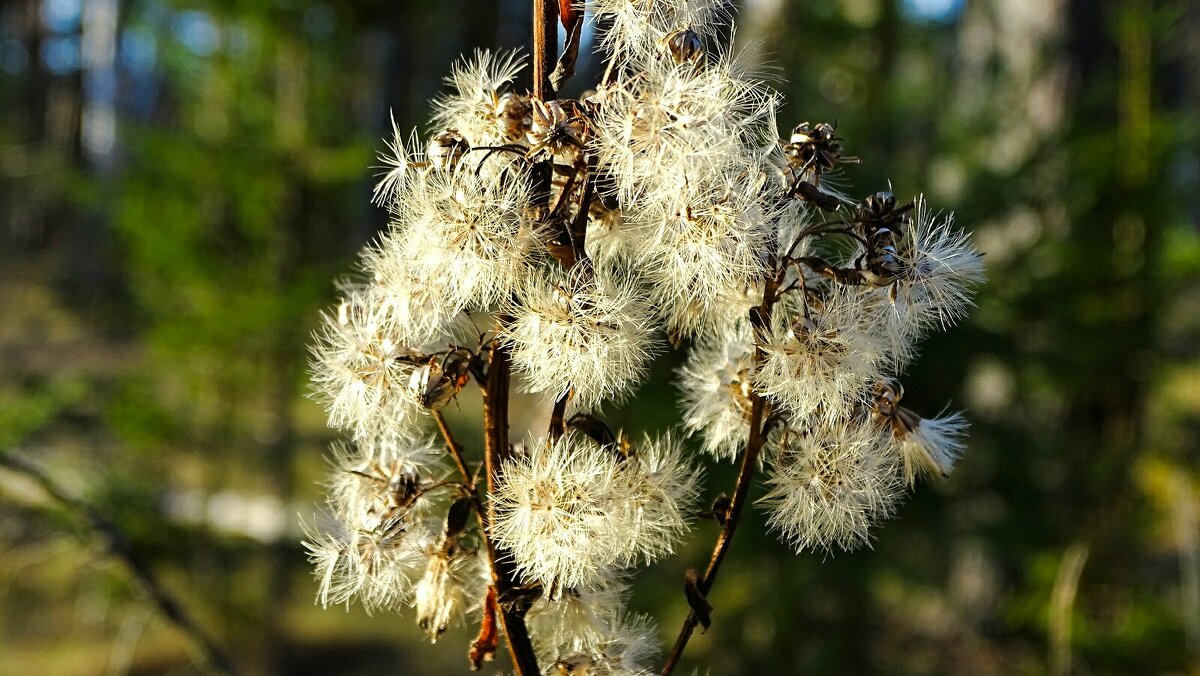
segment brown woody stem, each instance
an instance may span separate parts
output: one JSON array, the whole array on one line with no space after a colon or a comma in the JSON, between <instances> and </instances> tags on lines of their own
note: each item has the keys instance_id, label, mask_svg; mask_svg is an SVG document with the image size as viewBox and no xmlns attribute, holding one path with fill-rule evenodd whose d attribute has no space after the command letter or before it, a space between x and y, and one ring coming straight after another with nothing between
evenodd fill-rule
<instances>
[{"instance_id":1,"label":"brown woody stem","mask_svg":"<svg viewBox=\"0 0 1200 676\"><path fill-rule=\"evenodd\" d=\"M558 7L557 0L533 0L533 95L546 102L555 98L555 92L550 78L557 59L558 43L557 37L558 15Z\"/></svg>"},{"instance_id":2,"label":"brown woody stem","mask_svg":"<svg viewBox=\"0 0 1200 676\"><path fill-rule=\"evenodd\" d=\"M436 422L440 432L459 471L466 486L474 493L474 487L473 478L465 461L463 454L463 447L455 439L441 411L435 410L432 414Z\"/></svg>"},{"instance_id":3,"label":"brown woody stem","mask_svg":"<svg viewBox=\"0 0 1200 676\"><path fill-rule=\"evenodd\" d=\"M560 395L555 401L553 406L549 428L549 437L552 442L556 440L564 434L565 430L565 422L564 422L566 406L571 395L570 389Z\"/></svg>"},{"instance_id":4,"label":"brown woody stem","mask_svg":"<svg viewBox=\"0 0 1200 676\"><path fill-rule=\"evenodd\" d=\"M486 530L493 580L499 602L499 619L505 633L513 666L519 676L536 676L540 671L524 619L527 606L517 602L506 603L517 584L517 576L511 555L495 546L490 530L495 520L494 505L495 488L503 462L510 455L508 421L510 360L507 347L498 340L494 340L483 398L483 411L485 431L485 465L489 498L487 510ZM547 102L556 96L549 79L557 57L557 5L555 0L533 0L533 95ZM539 211L543 217L548 214L550 166L534 168L540 174L538 182L543 189L548 205ZM502 325L505 317L497 319Z\"/></svg>"},{"instance_id":5,"label":"brown woody stem","mask_svg":"<svg viewBox=\"0 0 1200 676\"><path fill-rule=\"evenodd\" d=\"M501 600L499 618L505 634L513 666L519 676L534 676L540 673L536 657L524 619L526 607L503 602L517 585L517 578L512 556L495 545L490 528L495 519L494 504L495 487L503 461L511 455L508 440L508 416L510 364L507 348L497 340L493 345L491 362L483 395L483 414L485 430L485 461L488 493L489 497L485 528L493 582L497 598Z\"/></svg>"},{"instance_id":6,"label":"brown woody stem","mask_svg":"<svg viewBox=\"0 0 1200 676\"><path fill-rule=\"evenodd\" d=\"M706 597L713 586L720 566L730 547L757 468L759 454L766 441L765 421L766 401L751 387L751 410L749 424L749 436L734 490L723 525L704 575L697 584L699 591ZM764 285L764 293L761 306L751 309L750 321L756 335L769 327L772 309L777 299L778 282L775 275L768 275ZM677 666L699 620L694 612L690 612L683 625L676 642L664 665L661 675L669 676ZM753 362L756 370L764 355L761 346L756 346Z\"/></svg>"}]
</instances>

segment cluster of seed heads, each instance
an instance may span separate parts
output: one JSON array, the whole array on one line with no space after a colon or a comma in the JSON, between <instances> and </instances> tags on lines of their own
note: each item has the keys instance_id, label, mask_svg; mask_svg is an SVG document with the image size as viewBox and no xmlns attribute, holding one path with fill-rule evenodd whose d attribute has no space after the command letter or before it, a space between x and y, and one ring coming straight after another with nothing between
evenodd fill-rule
<instances>
[{"instance_id":1,"label":"cluster of seed heads","mask_svg":"<svg viewBox=\"0 0 1200 676\"><path fill-rule=\"evenodd\" d=\"M900 377L925 334L962 319L983 273L980 256L948 217L883 191L855 201L827 180L853 162L832 124L801 122L783 139L775 126L780 97L737 53L707 48L723 2L592 0L585 9L597 23L611 68L594 90L578 100L541 100L514 88L521 59L484 53L456 66L447 80L450 92L434 102L434 132L427 141L395 135L382 159L386 167L374 197L390 214L389 229L362 253L361 276L342 284L343 300L324 317L312 348L315 392L352 443L334 454L328 517L308 538L324 604L360 600L367 609L415 607L418 621L434 640L453 622L489 613L495 550L510 558L523 591L532 638L545 673L644 674L654 650L651 620L624 610L630 572L672 553L695 515L700 473L682 435L716 460L734 460L758 437L767 493L758 501L773 528L798 551L852 548L869 541L872 526L890 515L919 476L947 476L961 451L966 422L958 413L929 419L903 407ZM556 403L560 427L527 436L495 471L493 491L482 494L452 437L435 438L431 423L474 380L482 384L510 359L516 385ZM674 348L689 350L679 376L682 433L632 440L603 423L603 406L633 398L656 356Z\"/></svg>"}]
</instances>

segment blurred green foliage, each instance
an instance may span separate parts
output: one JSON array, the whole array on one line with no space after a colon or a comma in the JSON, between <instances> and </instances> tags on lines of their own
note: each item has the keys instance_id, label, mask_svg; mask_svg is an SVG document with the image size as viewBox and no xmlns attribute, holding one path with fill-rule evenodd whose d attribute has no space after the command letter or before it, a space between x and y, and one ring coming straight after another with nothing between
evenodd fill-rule
<instances>
[{"instance_id":1,"label":"blurred green foliage","mask_svg":"<svg viewBox=\"0 0 1200 676\"><path fill-rule=\"evenodd\" d=\"M1190 673L1200 669L1200 534L1197 530L1200 406L1200 9L1185 0L934 2L910 0L755 1L742 8L737 38L755 42L788 101L780 120L836 120L851 152L865 161L843 177L856 195L891 187L902 197L924 190L935 207L954 211L986 253L990 280L970 321L930 340L904 383L915 408L933 414L951 401L974 421L970 448L951 481L922 486L868 551L795 557L750 514L714 592L714 629L692 641L686 664L717 673ZM442 673L464 669L469 627L422 646L411 618L316 609L293 514L315 511L329 430L305 393L305 345L318 313L384 219L369 203L375 152L392 125L423 128L427 103L454 56L474 48L525 45L529 10L520 0L413 2L19 0L0 7L0 355L0 446L22 449L113 519L248 673ZM190 672L186 641L145 608L77 519L57 511L17 476L0 476L0 673ZM706 560L716 527L701 523L686 550L639 578L633 606L656 616L668 643L686 611L681 574ZM669 405L612 411L613 422L634 431L671 425ZM647 401L673 402L671 354L641 392ZM711 470L706 493L732 490L732 466ZM86 50L94 39L111 39L111 62ZM464 429L477 406L467 398L451 423ZM1071 550L1087 555L1077 579L1065 563ZM104 143L105 114L115 118L113 142ZM479 449L478 434L462 429L468 448Z\"/></svg>"}]
</instances>

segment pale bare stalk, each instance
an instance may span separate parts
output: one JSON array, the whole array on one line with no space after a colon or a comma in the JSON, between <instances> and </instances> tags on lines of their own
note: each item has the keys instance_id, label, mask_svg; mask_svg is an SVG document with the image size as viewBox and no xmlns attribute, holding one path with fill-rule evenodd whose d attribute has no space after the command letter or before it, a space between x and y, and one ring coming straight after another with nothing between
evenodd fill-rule
<instances>
[{"instance_id":1,"label":"pale bare stalk","mask_svg":"<svg viewBox=\"0 0 1200 676\"><path fill-rule=\"evenodd\" d=\"M1065 676L1071 672L1072 657L1071 652L1072 615L1080 577L1089 554L1089 547L1081 542L1074 542L1065 552L1061 561L1052 591L1048 611L1048 637L1050 645L1050 673Z\"/></svg>"}]
</instances>

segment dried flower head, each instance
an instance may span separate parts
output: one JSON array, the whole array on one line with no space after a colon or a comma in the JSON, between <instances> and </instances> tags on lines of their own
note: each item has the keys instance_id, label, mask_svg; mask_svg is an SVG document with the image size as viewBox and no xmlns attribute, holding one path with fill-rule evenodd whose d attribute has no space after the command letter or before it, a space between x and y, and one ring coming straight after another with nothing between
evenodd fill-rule
<instances>
[{"instance_id":1,"label":"dried flower head","mask_svg":"<svg viewBox=\"0 0 1200 676\"><path fill-rule=\"evenodd\" d=\"M691 351L687 361L679 372L683 409L683 425L690 433L701 437L703 449L717 458L734 460L747 442L750 411L752 403L754 342L749 327L743 323L738 329L727 336L711 337L701 340Z\"/></svg>"},{"instance_id":2,"label":"dried flower head","mask_svg":"<svg viewBox=\"0 0 1200 676\"><path fill-rule=\"evenodd\" d=\"M757 387L800 420L813 417L832 422L847 417L869 383L878 378L882 354L880 341L875 326L863 320L858 294L835 287L823 299L790 297L780 304L762 348L766 354L757 374Z\"/></svg>"},{"instance_id":3,"label":"dried flower head","mask_svg":"<svg viewBox=\"0 0 1200 676\"><path fill-rule=\"evenodd\" d=\"M830 550L835 546L848 550L869 542L871 526L889 516L903 492L894 456L881 447L879 435L871 425L849 423L818 428L810 435L795 439L791 447L781 451L768 479L769 492L760 501L769 511L769 524L793 545L797 551L816 549Z\"/></svg>"},{"instance_id":4,"label":"dried flower head","mask_svg":"<svg viewBox=\"0 0 1200 676\"><path fill-rule=\"evenodd\" d=\"M322 315L322 328L311 350L314 394L328 407L330 426L348 430L357 438L394 435L403 437L412 427L417 407L406 393L406 386L412 372L411 349L401 342L400 334L386 306L380 303L373 289L353 290L334 310Z\"/></svg>"},{"instance_id":5,"label":"dried flower head","mask_svg":"<svg viewBox=\"0 0 1200 676\"><path fill-rule=\"evenodd\" d=\"M525 453L505 463L495 494L496 510L495 540L512 553L521 575L544 585L550 598L557 598L566 589L593 586L603 582L614 570L640 560L651 561L670 550L687 527L685 515L696 494L695 474L683 463L679 447L668 439L646 442L639 451L625 458L616 447L606 446L577 431L571 431L552 443L532 442Z\"/></svg>"},{"instance_id":6,"label":"dried flower head","mask_svg":"<svg viewBox=\"0 0 1200 676\"><path fill-rule=\"evenodd\" d=\"M573 389L576 405L583 409L591 408L606 400L620 399L643 378L655 350L650 308L630 282L603 269L593 270L585 265L578 265L570 273L552 272L545 277L531 275L523 285L518 302L510 310L513 318L503 336L511 346L514 367L526 378L526 388L533 392L548 392L556 397Z\"/></svg>"}]
</instances>

